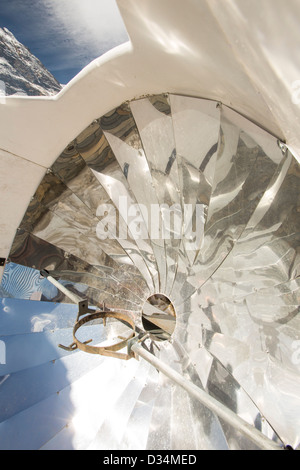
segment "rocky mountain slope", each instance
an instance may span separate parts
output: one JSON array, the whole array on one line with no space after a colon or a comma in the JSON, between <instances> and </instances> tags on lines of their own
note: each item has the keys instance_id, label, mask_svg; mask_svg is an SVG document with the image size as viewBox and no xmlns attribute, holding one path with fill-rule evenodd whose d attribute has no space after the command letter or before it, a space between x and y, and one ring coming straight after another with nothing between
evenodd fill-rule
<instances>
[{"instance_id":1,"label":"rocky mountain slope","mask_svg":"<svg viewBox=\"0 0 300 470\"><path fill-rule=\"evenodd\" d=\"M22 44L14 36L7 28L0 28L0 94L3 95L25 94L29 96L48 95L52 95L57 93L63 88L60 84L36 57Z\"/></svg>"}]
</instances>

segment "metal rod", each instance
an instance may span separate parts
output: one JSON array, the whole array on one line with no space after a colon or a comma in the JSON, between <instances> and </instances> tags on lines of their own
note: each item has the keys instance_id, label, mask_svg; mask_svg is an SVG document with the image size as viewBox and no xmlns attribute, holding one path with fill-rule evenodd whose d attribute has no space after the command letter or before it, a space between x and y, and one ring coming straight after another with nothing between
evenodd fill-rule
<instances>
[{"instance_id":1,"label":"metal rod","mask_svg":"<svg viewBox=\"0 0 300 470\"><path fill-rule=\"evenodd\" d=\"M144 359L169 378L184 389L191 395L199 401L223 420L230 424L257 445L261 450L284 450L284 446L281 446L264 435L233 412L224 405L191 382L187 380L180 374L175 371L169 366L147 351L138 343L134 343L131 348L133 352Z\"/></svg>"},{"instance_id":2,"label":"metal rod","mask_svg":"<svg viewBox=\"0 0 300 470\"><path fill-rule=\"evenodd\" d=\"M49 274L46 270L44 270L40 272L41 274L42 275L47 278L48 281L50 282L69 298L71 300L76 304L80 303L83 300L77 296L73 293L71 292L55 279L51 276Z\"/></svg>"}]
</instances>

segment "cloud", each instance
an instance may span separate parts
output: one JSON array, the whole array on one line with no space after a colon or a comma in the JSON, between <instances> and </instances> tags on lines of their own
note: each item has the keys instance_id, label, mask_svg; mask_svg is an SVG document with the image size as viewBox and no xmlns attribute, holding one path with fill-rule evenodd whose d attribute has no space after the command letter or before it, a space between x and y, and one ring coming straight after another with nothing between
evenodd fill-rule
<instances>
[{"instance_id":1,"label":"cloud","mask_svg":"<svg viewBox=\"0 0 300 470\"><path fill-rule=\"evenodd\" d=\"M66 83L91 61L114 47L127 41L128 36L115 0L25 0L1 0L1 12L0 25L7 26L19 40L28 47L36 55L61 83Z\"/></svg>"},{"instance_id":2,"label":"cloud","mask_svg":"<svg viewBox=\"0 0 300 470\"><path fill-rule=\"evenodd\" d=\"M118 9L115 0L44 0L47 7L53 13L52 17L52 21L56 20L62 24L66 35L73 38L76 44L86 45L96 53L105 43L119 43L127 40L127 33Z\"/></svg>"},{"instance_id":3,"label":"cloud","mask_svg":"<svg viewBox=\"0 0 300 470\"><path fill-rule=\"evenodd\" d=\"M128 36L117 6L115 0L43 0L44 5L48 12L47 19L49 28L57 39L61 41L61 47L69 50L71 56L66 59L69 64L72 59L73 67L78 63L88 62L114 47L128 40Z\"/></svg>"}]
</instances>

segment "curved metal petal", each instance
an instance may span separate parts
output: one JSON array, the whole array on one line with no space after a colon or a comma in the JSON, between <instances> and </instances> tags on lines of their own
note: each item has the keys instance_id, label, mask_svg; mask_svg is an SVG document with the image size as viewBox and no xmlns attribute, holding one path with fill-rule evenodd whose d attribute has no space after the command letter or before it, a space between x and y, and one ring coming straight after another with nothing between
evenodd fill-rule
<instances>
[{"instance_id":1,"label":"curved metal petal","mask_svg":"<svg viewBox=\"0 0 300 470\"><path fill-rule=\"evenodd\" d=\"M10 357L8 364L0 364L0 396L6 404L0 411L0 448L150 449L257 449L254 445L238 431L142 360L125 362L57 349L57 343L71 344L76 308L49 306L46 300L66 302L66 298L38 275L40 270L47 269L52 277L91 304L127 313L135 323L144 347L275 443L297 447L299 443L300 352L299 333L299 228L299 165L289 150L273 136L222 104L214 101L176 95L164 94L144 97L121 105L95 120L68 145L44 177L32 199L16 234L2 282L3 314L0 318L0 345L5 344ZM158 336L144 331L143 314L162 325L160 315L166 315L162 306L150 301L158 294L168 299L176 325L171 337L160 327ZM98 323L83 327L84 338L102 342L105 338L103 325ZM31 311L19 312L17 300L8 297L44 300L44 310L39 312L39 301ZM25 432L33 419L38 423L34 433ZM45 416L46 426L39 418Z\"/></svg>"}]
</instances>

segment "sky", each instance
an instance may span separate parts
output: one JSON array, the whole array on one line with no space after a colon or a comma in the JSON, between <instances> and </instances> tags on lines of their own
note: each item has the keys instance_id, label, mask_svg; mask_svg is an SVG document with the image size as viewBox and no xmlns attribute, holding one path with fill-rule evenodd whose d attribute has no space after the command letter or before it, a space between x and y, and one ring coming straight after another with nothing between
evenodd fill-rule
<instances>
[{"instance_id":1,"label":"sky","mask_svg":"<svg viewBox=\"0 0 300 470\"><path fill-rule=\"evenodd\" d=\"M24 44L44 65L60 83L66 84L86 66L93 60L114 47L128 41L128 36L115 0L1 0L0 9L0 27L7 27L20 42Z\"/></svg>"}]
</instances>

